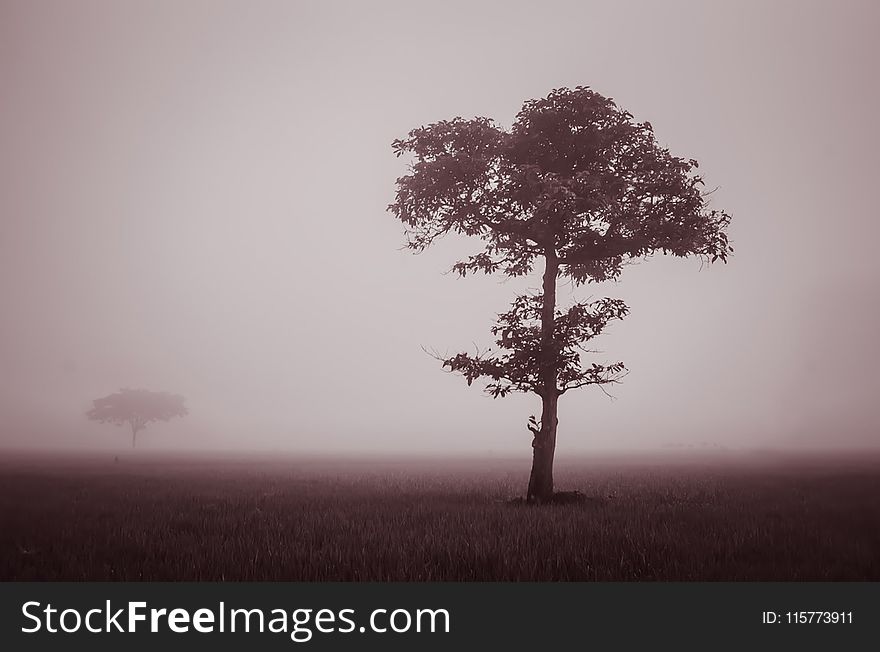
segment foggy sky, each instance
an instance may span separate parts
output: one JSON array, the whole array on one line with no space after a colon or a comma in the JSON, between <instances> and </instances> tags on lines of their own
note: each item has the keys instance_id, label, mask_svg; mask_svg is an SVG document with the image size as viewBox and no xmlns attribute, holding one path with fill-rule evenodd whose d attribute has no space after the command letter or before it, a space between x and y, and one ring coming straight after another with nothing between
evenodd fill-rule
<instances>
[{"instance_id":1,"label":"foggy sky","mask_svg":"<svg viewBox=\"0 0 880 652\"><path fill-rule=\"evenodd\" d=\"M386 210L407 163L394 157L389 143L419 125L456 116L488 116L509 127L522 102L563 86L588 85L652 124L659 141L677 155L698 158L715 206L731 213L734 254L727 266L657 257L626 269L620 283L559 289L561 304L606 295L625 299L632 313L596 342L601 361L623 360L632 371L610 400L594 387L565 395L560 403L560 451L704 441L738 447L877 445L880 424L877 401L880 260L874 251L880 231L874 194L880 166L879 11L872 2L370 2L2 2L0 12L0 447L125 447L126 432L84 419L91 400L127 386L185 394L191 416L149 428L138 440L145 448L273 448L344 451L529 451L526 418L540 410L537 397L522 395L495 401L447 373L419 347L454 352L492 343L488 328L521 288L539 286L539 279L458 278L444 272L479 245L452 238L419 257L402 250L402 227Z\"/></svg>"}]
</instances>

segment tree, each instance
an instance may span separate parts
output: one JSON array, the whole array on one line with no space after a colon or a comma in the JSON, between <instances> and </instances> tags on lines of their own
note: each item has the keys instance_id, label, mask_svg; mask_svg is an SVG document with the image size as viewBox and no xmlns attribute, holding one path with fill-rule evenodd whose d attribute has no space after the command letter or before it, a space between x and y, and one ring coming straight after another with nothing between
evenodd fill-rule
<instances>
[{"instance_id":1,"label":"tree","mask_svg":"<svg viewBox=\"0 0 880 652\"><path fill-rule=\"evenodd\" d=\"M119 392L94 400L93 407L85 414L89 419L103 423L109 422L115 425L129 424L132 432L132 448L136 448L136 435L150 423L156 421L167 421L174 417L182 417L188 414L188 410L184 404L185 400L183 396L162 392L154 392L142 389L121 389Z\"/></svg>"},{"instance_id":2,"label":"tree","mask_svg":"<svg viewBox=\"0 0 880 652\"><path fill-rule=\"evenodd\" d=\"M618 279L625 264L659 253L682 257L699 256L709 262L725 261L732 251L725 231L731 219L726 212L710 209L696 160L676 157L657 143L650 122L636 122L631 114L588 87L554 89L546 98L526 101L508 132L485 118L443 120L414 130L391 145L397 156L413 155L409 172L397 180L396 199L388 208L405 226L406 244L417 253L451 232L481 240L482 249L451 267L462 277L477 272L524 276L543 261L542 292L518 297L492 330L499 350L470 355L464 353L442 360L444 368L460 373L469 381L488 378L487 392L498 398L512 391L533 392L543 401L540 421L530 416L528 428L533 434L533 461L527 495L528 500L545 501L553 497L553 463L556 443L558 398L575 387L618 383L626 371L623 364L584 363L585 343L600 334L611 320L623 318L629 310L621 300L607 298L557 311L556 286L560 276L577 285Z\"/></svg>"}]
</instances>

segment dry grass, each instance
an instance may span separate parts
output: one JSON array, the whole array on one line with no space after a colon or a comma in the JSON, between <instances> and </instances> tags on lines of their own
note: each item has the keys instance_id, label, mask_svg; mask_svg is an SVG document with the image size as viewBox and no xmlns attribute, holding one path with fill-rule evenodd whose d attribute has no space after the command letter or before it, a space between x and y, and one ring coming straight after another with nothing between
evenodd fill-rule
<instances>
[{"instance_id":1,"label":"dry grass","mask_svg":"<svg viewBox=\"0 0 880 652\"><path fill-rule=\"evenodd\" d=\"M0 464L0 580L382 580L880 580L880 459L750 457L734 456L641 459L611 458L563 462L556 473L558 486L585 492L592 498L581 504L539 507L506 502L523 491L527 469L524 461L484 460L465 461L286 459L174 459L135 455L120 459L9 458Z\"/></svg>"}]
</instances>

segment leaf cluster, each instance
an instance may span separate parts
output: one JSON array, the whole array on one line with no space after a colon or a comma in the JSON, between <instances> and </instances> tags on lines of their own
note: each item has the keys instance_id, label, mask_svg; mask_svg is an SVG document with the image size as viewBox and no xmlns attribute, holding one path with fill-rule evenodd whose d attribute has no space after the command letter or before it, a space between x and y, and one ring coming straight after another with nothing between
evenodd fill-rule
<instances>
[{"instance_id":1,"label":"leaf cluster","mask_svg":"<svg viewBox=\"0 0 880 652\"><path fill-rule=\"evenodd\" d=\"M465 377L470 386L477 379L489 379L485 391L495 398L502 397L511 392L533 392L541 396L564 394L568 390L588 385L603 385L618 382L627 371L622 361L606 365L596 363L584 364L583 354L595 353L584 347L585 343L601 334L611 320L624 318L628 312L627 306L619 299L604 298L596 301L575 304L566 310L555 310L552 343L542 339L541 318L543 300L542 296L520 295L513 302L510 310L500 315L492 329L497 349L475 354L460 353L441 361L444 367ZM550 387L545 381L547 368L552 370L555 380Z\"/></svg>"}]
</instances>

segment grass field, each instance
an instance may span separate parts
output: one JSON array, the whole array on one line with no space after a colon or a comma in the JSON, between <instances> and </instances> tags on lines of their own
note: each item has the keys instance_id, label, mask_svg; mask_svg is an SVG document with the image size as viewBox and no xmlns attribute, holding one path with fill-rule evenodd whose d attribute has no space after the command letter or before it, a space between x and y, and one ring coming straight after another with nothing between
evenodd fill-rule
<instances>
[{"instance_id":1,"label":"grass field","mask_svg":"<svg viewBox=\"0 0 880 652\"><path fill-rule=\"evenodd\" d=\"M584 504L539 506L510 503L509 499L524 493L528 460L477 460L282 458L174 458L142 454L63 457L6 455L0 465L0 580L11 580L880 580L880 456L787 456L731 454L563 459L557 465L558 488L579 490L591 497Z\"/></svg>"}]
</instances>

